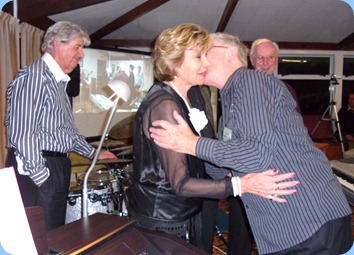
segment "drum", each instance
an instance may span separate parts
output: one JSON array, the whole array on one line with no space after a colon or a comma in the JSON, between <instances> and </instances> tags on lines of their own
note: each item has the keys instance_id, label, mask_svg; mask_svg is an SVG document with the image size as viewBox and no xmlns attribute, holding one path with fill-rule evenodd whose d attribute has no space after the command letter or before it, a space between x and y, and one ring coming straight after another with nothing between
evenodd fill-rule
<instances>
[{"instance_id":1,"label":"drum","mask_svg":"<svg viewBox=\"0 0 354 255\"><path fill-rule=\"evenodd\" d=\"M96 188L104 188L108 186L111 182L115 180L114 171L114 169L110 170L107 169L107 168L103 168L95 171L92 171L88 177L87 182L87 183ZM79 176L77 182L79 186L83 186L84 182L85 174L83 174Z\"/></svg>"},{"instance_id":2,"label":"drum","mask_svg":"<svg viewBox=\"0 0 354 255\"><path fill-rule=\"evenodd\" d=\"M115 179L114 175L110 173L107 169L101 169L89 174L87 186L88 194L88 215L90 215L98 212L110 214L115 210L115 203L117 195L118 189L117 182ZM80 219L82 215L82 197L83 183L85 175L84 174L78 177L78 185L74 187L70 188L68 197L65 224L69 223L74 221Z\"/></svg>"}]
</instances>

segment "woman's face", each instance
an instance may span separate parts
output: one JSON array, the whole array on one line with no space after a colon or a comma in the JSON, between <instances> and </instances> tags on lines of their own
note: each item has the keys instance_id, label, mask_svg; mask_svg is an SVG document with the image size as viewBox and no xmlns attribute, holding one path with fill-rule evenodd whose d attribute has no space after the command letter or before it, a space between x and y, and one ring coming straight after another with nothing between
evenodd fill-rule
<instances>
[{"instance_id":1,"label":"woman's face","mask_svg":"<svg viewBox=\"0 0 354 255\"><path fill-rule=\"evenodd\" d=\"M178 78L182 80L186 83L191 86L198 85L203 85L205 81L205 77L209 63L206 57L206 51L202 51L195 49L191 49L184 52L184 59L180 67L174 68Z\"/></svg>"}]
</instances>

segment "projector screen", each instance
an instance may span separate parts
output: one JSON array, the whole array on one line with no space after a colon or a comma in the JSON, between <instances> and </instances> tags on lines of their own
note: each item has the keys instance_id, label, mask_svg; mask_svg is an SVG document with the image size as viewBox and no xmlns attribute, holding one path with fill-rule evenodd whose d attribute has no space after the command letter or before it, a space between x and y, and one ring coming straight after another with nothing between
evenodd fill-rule
<instances>
[{"instance_id":1,"label":"projector screen","mask_svg":"<svg viewBox=\"0 0 354 255\"><path fill-rule=\"evenodd\" d=\"M108 117L110 113L110 108L113 104L114 96L112 99L113 91L108 87L108 83L113 80L121 80L125 82L130 86L131 94L129 101L119 105L111 125L112 126L124 118L135 113L149 88L152 86L154 80L153 73L153 67L151 57L149 53L126 51L118 51L102 49L84 48L85 57L80 63L80 85L79 94L73 98L73 111L76 124L80 132L86 136L95 136L102 135Z\"/></svg>"}]
</instances>

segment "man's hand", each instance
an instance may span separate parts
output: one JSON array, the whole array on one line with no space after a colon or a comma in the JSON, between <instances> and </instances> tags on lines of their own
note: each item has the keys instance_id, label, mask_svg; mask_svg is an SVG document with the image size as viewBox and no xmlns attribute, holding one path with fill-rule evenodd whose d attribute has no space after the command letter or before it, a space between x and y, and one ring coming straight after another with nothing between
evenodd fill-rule
<instances>
[{"instance_id":1,"label":"man's hand","mask_svg":"<svg viewBox=\"0 0 354 255\"><path fill-rule=\"evenodd\" d=\"M116 155L115 155L109 151L105 150L101 150L101 151L98 157L98 160L111 159L117 159Z\"/></svg>"},{"instance_id":2,"label":"man's hand","mask_svg":"<svg viewBox=\"0 0 354 255\"><path fill-rule=\"evenodd\" d=\"M155 121L151 124L155 127L151 127L149 130L154 141L158 146L178 152L193 155L195 156L195 150L196 144L199 138L199 137L194 134L185 120L175 111L173 111L173 115L178 123L177 125L171 123L167 121L161 120Z\"/></svg>"},{"instance_id":3,"label":"man's hand","mask_svg":"<svg viewBox=\"0 0 354 255\"><path fill-rule=\"evenodd\" d=\"M348 134L344 137L348 140L346 141L353 142L354 142L354 136L350 134Z\"/></svg>"},{"instance_id":4,"label":"man's hand","mask_svg":"<svg viewBox=\"0 0 354 255\"><path fill-rule=\"evenodd\" d=\"M295 194L297 192L296 189L289 189L300 184L300 181L291 181L283 182L285 179L293 178L297 175L294 173L278 174L278 170L268 170L261 173L251 173L241 178L242 193L248 192L277 202L285 203L288 201L280 196Z\"/></svg>"}]
</instances>

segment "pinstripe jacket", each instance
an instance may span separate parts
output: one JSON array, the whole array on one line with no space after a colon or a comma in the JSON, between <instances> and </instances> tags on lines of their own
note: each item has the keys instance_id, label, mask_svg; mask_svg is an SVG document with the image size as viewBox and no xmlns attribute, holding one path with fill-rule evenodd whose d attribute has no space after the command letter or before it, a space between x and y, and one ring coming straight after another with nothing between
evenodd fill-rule
<instances>
[{"instance_id":1,"label":"pinstripe jacket","mask_svg":"<svg viewBox=\"0 0 354 255\"><path fill-rule=\"evenodd\" d=\"M223 178L231 169L235 175L241 176L251 172L259 172L269 169L279 169L279 173L296 172L296 179L300 181L296 194L287 196L288 203L278 203L250 194L244 194L242 197L260 254L279 251L293 246L307 239L315 233L324 223L350 214L351 212L340 185L333 173L327 158L320 150L316 148L310 138L300 115L296 110L296 103L288 90L282 82L273 76L258 71L239 68L234 73L220 92L222 107L222 115L219 125L219 141L200 137L195 151L197 156L218 166L207 164L207 172L214 178Z\"/></svg>"}]
</instances>

